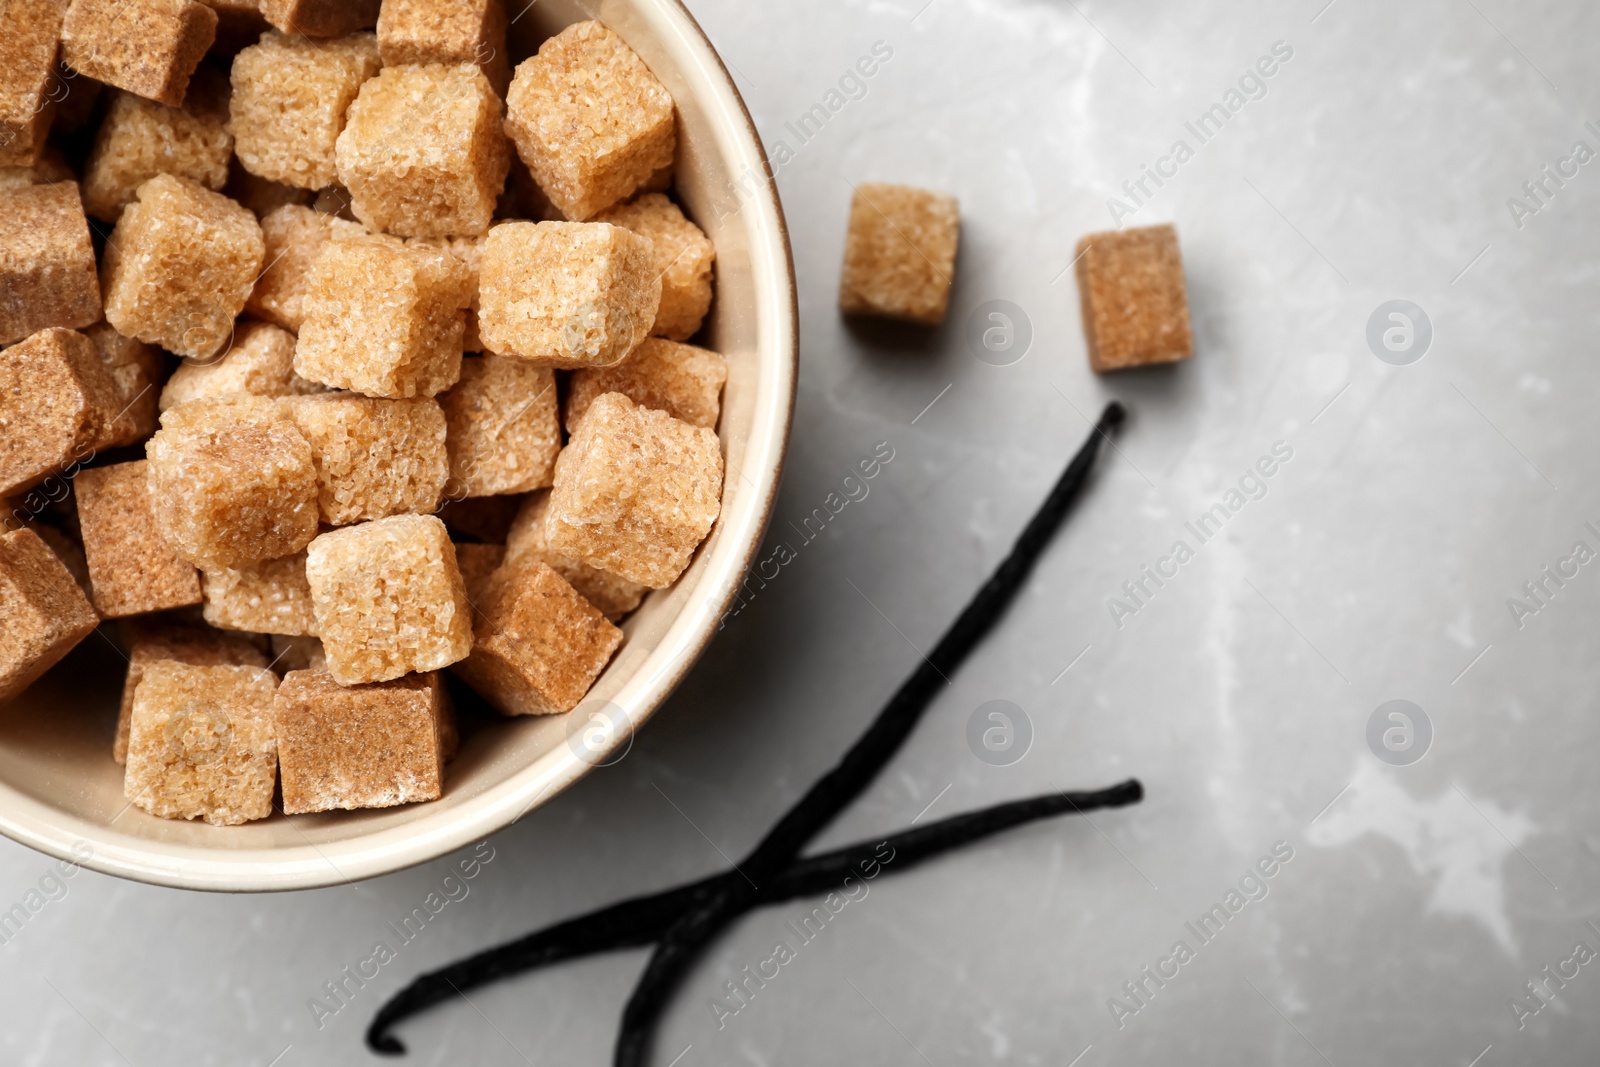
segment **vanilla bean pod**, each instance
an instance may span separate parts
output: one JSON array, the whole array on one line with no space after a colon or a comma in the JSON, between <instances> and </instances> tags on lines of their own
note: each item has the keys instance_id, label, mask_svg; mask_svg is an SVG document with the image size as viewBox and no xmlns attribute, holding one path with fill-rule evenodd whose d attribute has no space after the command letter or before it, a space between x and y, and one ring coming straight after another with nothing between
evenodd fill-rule
<instances>
[{"instance_id":1,"label":"vanilla bean pod","mask_svg":"<svg viewBox=\"0 0 1600 1067\"><path fill-rule=\"evenodd\" d=\"M719 883L742 877L733 870L644 897L630 899L554 925L421 976L383 1005L368 1029L367 1042L376 1052L401 1053L405 1049L389 1032L400 1021L469 990L520 973L599 952L642 947L658 940L687 906L707 896ZM874 862L886 873L899 873L944 852L1027 823L1061 815L1129 805L1142 800L1142 786L1132 779L1102 791L1050 794L954 816L880 840L860 842L813 857L797 860L758 894L757 905L766 906L839 888L846 877L864 878ZM886 846L892 858L886 861L879 855Z\"/></svg>"},{"instance_id":2,"label":"vanilla bean pod","mask_svg":"<svg viewBox=\"0 0 1600 1067\"><path fill-rule=\"evenodd\" d=\"M940 688L1009 605L1085 485L1103 441L1124 419L1123 407L1110 403L1091 433L1004 560L842 760L807 792L739 865L747 880L726 884L705 901L693 904L658 943L624 1012L614 1059L614 1067L644 1067L653 1026L675 986L709 939L749 905L755 888L775 876L822 827L859 795L895 753Z\"/></svg>"},{"instance_id":3,"label":"vanilla bean pod","mask_svg":"<svg viewBox=\"0 0 1600 1067\"><path fill-rule=\"evenodd\" d=\"M550 928L418 980L380 1010L368 1032L368 1043L376 1052L399 1053L405 1049L387 1030L399 1019L440 1000L456 969L472 985L588 952L654 943L656 947L625 1009L614 1057L615 1067L643 1067L655 1022L681 977L710 939L738 916L766 900L792 870L806 868L796 857L805 844L861 793L902 744L940 688L1003 614L1086 485L1101 445L1125 417L1121 405L1112 402L999 567L847 754L785 814L734 871L653 896L624 902ZM1079 809L1092 794L1057 794L959 816L904 834L910 855L919 859L1029 819ZM1143 793L1135 781L1113 789L1122 804L1136 802ZM941 836L953 823L961 826L949 841ZM794 895L800 895L803 880L793 880ZM830 877L843 877L844 871L829 868Z\"/></svg>"}]
</instances>

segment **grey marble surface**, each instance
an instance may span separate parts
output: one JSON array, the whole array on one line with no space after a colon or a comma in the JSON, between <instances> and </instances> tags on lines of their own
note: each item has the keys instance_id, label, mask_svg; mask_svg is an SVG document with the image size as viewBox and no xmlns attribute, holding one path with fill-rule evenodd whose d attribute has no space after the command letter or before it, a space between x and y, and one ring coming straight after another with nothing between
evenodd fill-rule
<instances>
[{"instance_id":1,"label":"grey marble surface","mask_svg":"<svg viewBox=\"0 0 1600 1067\"><path fill-rule=\"evenodd\" d=\"M795 902L741 920L695 969L660 1029L655 1063L1106 1064L1591 1064L1600 1045L1600 932L1600 848L1595 781L1600 563L1578 563L1575 542L1599 550L1593 332L1600 164L1586 164L1535 202L1521 188L1594 134L1600 8L1570 0L1206 0L818 0L806 4L699 0L692 6L734 70L770 149L794 150L779 176L800 278L804 358L792 455L769 548L787 540L797 556L731 625L627 757L489 841L473 880L336 1013L309 1005L471 853L356 886L270 897L216 897L127 884L86 872L57 884L46 858L0 841L0 906L45 887L55 898L0 950L0 1063L358 1065L362 1027L382 999L422 970L587 907L710 872L744 850L847 745L1003 550L1110 396L1135 414L1090 495L1001 629L954 679L897 760L819 844L838 844L1005 799L1140 776L1149 794L1140 807L1031 827L869 887L735 1014L711 1007L740 969L765 960L812 904ZM1182 235L1199 355L1175 371L1099 380L1088 373L1070 264L1078 236L1111 224L1107 199L1183 138L1194 153L1126 222L1177 221ZM951 323L928 336L850 331L833 311L850 183L873 179L925 184L960 196L965 224ZM403 1027L415 1064L604 1064L642 954L596 958L475 993ZM978 360L963 338L968 314L989 299L1021 307L1034 334L1025 358L1004 367ZM1396 297L1425 308L1435 336L1421 361L1393 367L1368 350L1368 317ZM968 719L991 699L1021 707L1034 735L1023 759L994 767L968 749ZM1380 761L1366 739L1375 708L1412 700L1432 723L1431 749L1409 767ZM893 55L805 144L787 128L881 40ZM1281 40L1293 53L1207 143L1185 130ZM795 528L880 441L895 458L813 541ZM1204 544L1186 530L1277 445L1289 458ZM1194 557L1119 625L1107 602L1182 539ZM1577 573L1538 605L1522 588L1562 562ZM1204 942L1185 925L1233 902L1238 911ZM1172 975L1145 1000L1123 991L1149 967ZM1246 877L1277 848L1272 878Z\"/></svg>"}]
</instances>

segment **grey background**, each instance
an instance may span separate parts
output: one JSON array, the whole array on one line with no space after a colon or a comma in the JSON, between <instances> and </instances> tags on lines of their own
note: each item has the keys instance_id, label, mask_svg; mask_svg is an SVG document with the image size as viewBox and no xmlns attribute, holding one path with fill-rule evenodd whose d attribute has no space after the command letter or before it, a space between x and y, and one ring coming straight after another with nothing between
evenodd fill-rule
<instances>
[{"instance_id":1,"label":"grey background","mask_svg":"<svg viewBox=\"0 0 1600 1067\"><path fill-rule=\"evenodd\" d=\"M1590 965L1520 1030L1507 1000L1581 941L1600 948L1600 845L1594 783L1600 566L1589 565L1519 630L1506 603L1597 522L1593 251L1600 164L1586 166L1519 230L1505 201L1591 132L1600 8L1503 0L1143 0L830 0L777 4L696 0L694 9L734 70L770 149L880 39L894 57L779 174L800 279L804 342L795 442L769 547L788 539L799 555L737 618L626 758L492 839L493 861L373 982L319 1030L306 1001L438 886L454 859L351 887L253 899L165 891L82 873L0 953L0 1060L8 1064L339 1064L368 1062L359 1034L381 999L425 968L599 903L709 873L740 853L843 750L1009 543L1107 397L1127 400L1135 415L1088 498L1003 626L954 680L896 761L818 845L854 840L1003 799L1139 776L1149 791L1142 806L1015 831L904 876L884 875L719 1031L708 1002L810 908L797 902L749 916L716 942L660 1028L655 1063L1108 1064L1590 1064L1600 1043L1600 966ZM1177 370L1097 380L1087 370L1070 263L1078 236L1109 226L1106 198L1158 157L1278 39L1295 55L1132 221L1180 225L1199 355ZM920 183L959 195L965 224L951 322L927 336L848 330L833 309L851 181ZM416 1064L604 1063L642 954L596 958L477 992L403 1027ZM1294 457L1138 614L1116 627L1105 603L1280 440ZM1024 307L1036 338L1024 360L995 368L965 349L964 314L990 298ZM1364 741L1372 710L1399 697L1424 707L1434 726L1432 751L1408 768L1381 764ZM1366 350L1367 316L1394 297L1425 307L1436 334L1426 359L1393 368ZM972 709L1001 698L1031 717L1033 748L1011 767L986 765L965 744ZM1279 841L1294 855L1209 945L1185 931ZM794 528L880 440L896 457L815 541L801 546ZM1106 1001L1181 938L1198 954L1119 1030ZM0 906L21 899L52 867L44 857L0 841Z\"/></svg>"}]
</instances>

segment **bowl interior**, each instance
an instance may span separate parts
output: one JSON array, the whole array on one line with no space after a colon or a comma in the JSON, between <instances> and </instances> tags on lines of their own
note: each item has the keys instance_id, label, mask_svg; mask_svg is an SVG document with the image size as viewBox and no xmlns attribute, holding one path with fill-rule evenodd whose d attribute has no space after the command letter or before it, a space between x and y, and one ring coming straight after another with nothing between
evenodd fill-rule
<instances>
[{"instance_id":1,"label":"bowl interior","mask_svg":"<svg viewBox=\"0 0 1600 1067\"><path fill-rule=\"evenodd\" d=\"M638 52L672 93L679 110L678 199L717 246L717 292L704 343L724 353L730 365L719 432L727 466L721 515L711 535L676 586L654 593L624 625L627 639L583 706L572 715L508 720L487 718L467 731L460 754L447 768L445 796L439 801L386 810L283 817L227 828L155 818L128 804L110 750L126 660L103 630L89 637L65 661L19 698L0 707L0 832L35 848L117 876L189 888L236 890L301 889L377 875L435 857L502 828L617 752L674 687L716 631L759 542L772 506L791 414L796 355L793 277L782 219L757 138L730 79L688 13L674 0L541 0L517 13L524 0L509 0L512 63L534 52L539 42L576 20L599 17Z\"/></svg>"}]
</instances>

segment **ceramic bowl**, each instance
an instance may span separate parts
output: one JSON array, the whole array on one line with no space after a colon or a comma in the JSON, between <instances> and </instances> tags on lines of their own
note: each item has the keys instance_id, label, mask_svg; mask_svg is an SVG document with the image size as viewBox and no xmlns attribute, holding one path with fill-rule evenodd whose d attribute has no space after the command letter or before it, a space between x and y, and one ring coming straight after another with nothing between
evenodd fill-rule
<instances>
[{"instance_id":1,"label":"ceramic bowl","mask_svg":"<svg viewBox=\"0 0 1600 1067\"><path fill-rule=\"evenodd\" d=\"M271 818L235 828L158 819L128 805L110 751L125 662L105 634L92 635L48 676L0 711L0 832L33 848L109 874L165 885L207 890L254 891L308 888L368 878L432 859L500 830L622 752L714 638L753 559L773 507L792 415L797 359L795 282L784 221L757 132L726 69L690 14L677 0L539 0L513 22L509 51L513 64L535 51L539 42L573 22L596 17L622 36L669 88L680 115L676 195L717 246L717 292L705 343L726 355L729 367L720 432L727 472L720 519L690 567L672 588L655 592L625 624L626 640L583 707L568 716L491 720L466 736L459 756L447 767L444 798L391 809Z\"/></svg>"}]
</instances>

